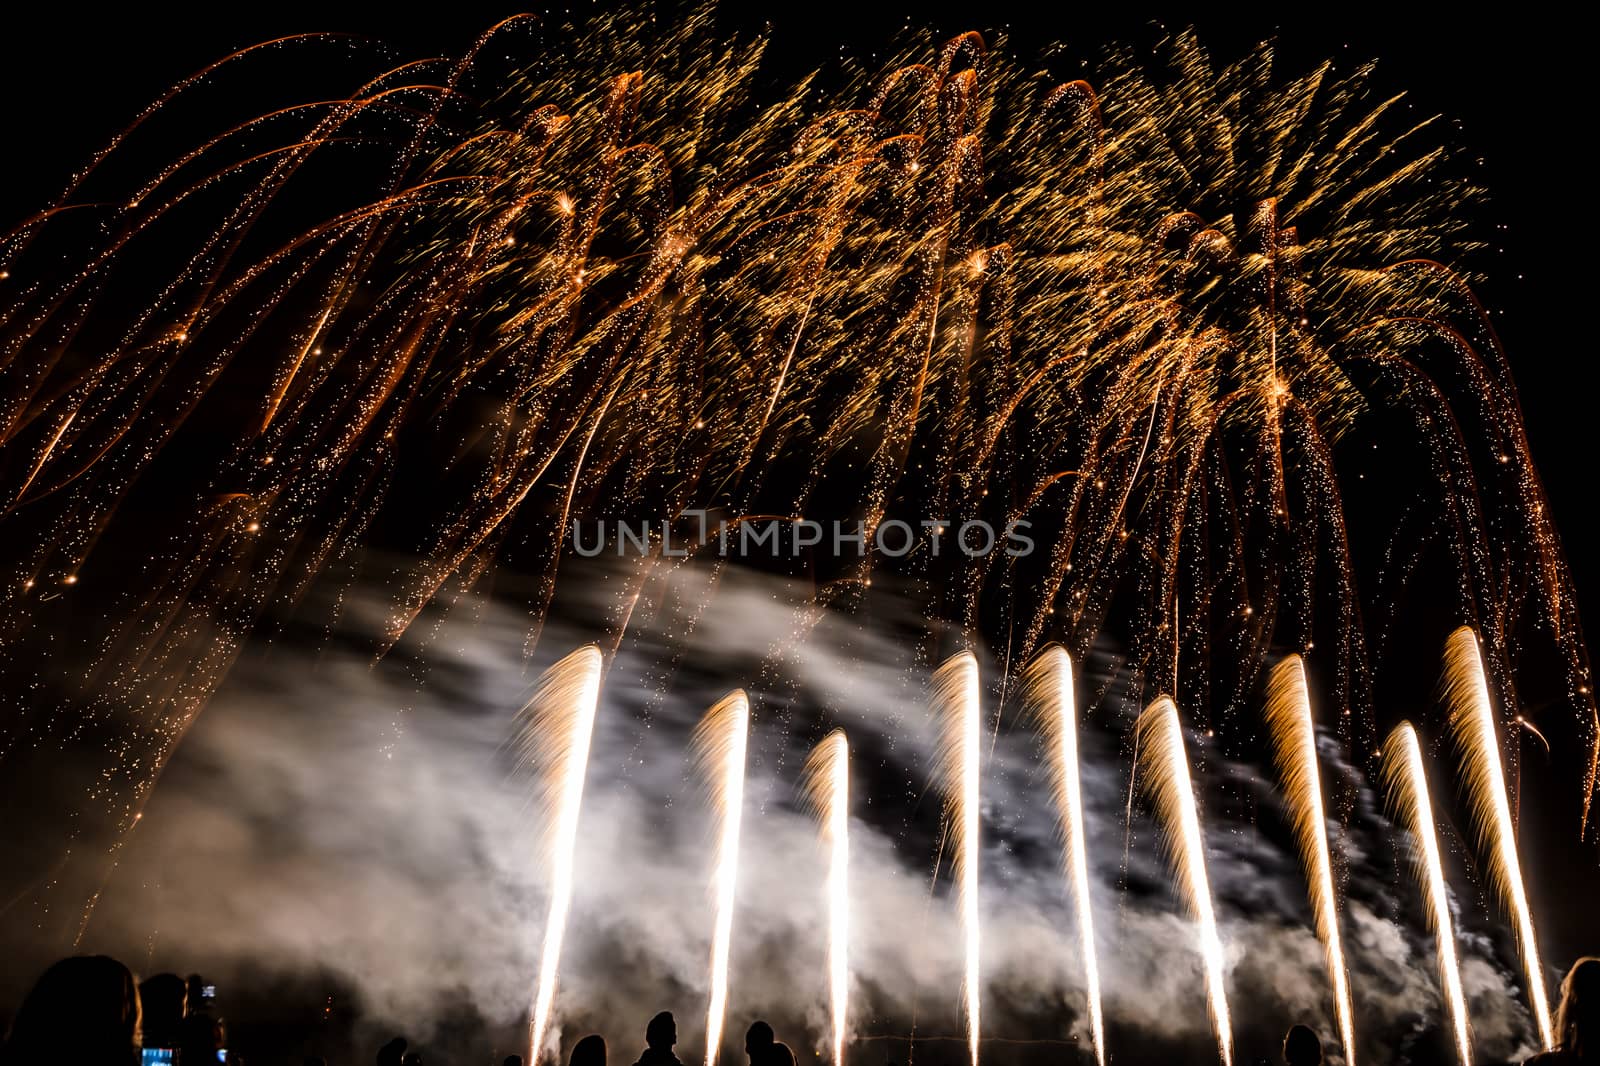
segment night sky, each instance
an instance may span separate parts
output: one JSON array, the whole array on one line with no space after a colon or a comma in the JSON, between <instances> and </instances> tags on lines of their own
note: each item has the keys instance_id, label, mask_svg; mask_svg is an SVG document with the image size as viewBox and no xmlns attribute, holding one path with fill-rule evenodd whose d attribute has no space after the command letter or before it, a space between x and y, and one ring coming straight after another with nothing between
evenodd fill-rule
<instances>
[{"instance_id":1,"label":"night sky","mask_svg":"<svg viewBox=\"0 0 1600 1066\"><path fill-rule=\"evenodd\" d=\"M1220 5L1152 12L1117 3L1095 8L990 2L964 5L823 2L801 5L724 5L718 16L734 31L770 29L771 78L780 83L846 55L883 57L886 43L906 27L927 27L947 36L968 29L1005 31L1015 53L1054 38L1090 60L1107 45L1147 47L1175 29L1192 25L1215 55L1230 58L1266 37L1276 38L1281 68L1295 72L1330 56L1345 64L1376 58L1380 92L1405 91L1418 109L1454 120L1448 137L1465 158L1484 161L1472 174L1489 189L1489 205L1475 210L1475 233L1490 246L1474 265L1487 278L1477 293L1495 316L1520 392L1533 454L1545 482L1585 618L1600 618L1600 558L1585 528L1591 484L1593 404L1585 220L1593 61L1579 29L1519 8L1500 8L1492 20L1447 10L1434 17L1388 5L1364 10L1350 5L1222 10ZM198 16L129 5L94 14L73 5L36 5L7 13L0 37L0 144L7 145L0 223L10 224L50 199L76 166L166 87L211 59L255 41L298 32L332 31L382 43L396 59L461 52L487 26L519 9L478 3L445 3L418 19L382 5L216 5ZM1527 827L1547 880L1533 889L1548 956L1559 960L1600 947L1585 938L1599 934L1585 890L1595 888L1595 853L1562 854L1570 825ZM258 987L241 993L264 1018L274 995L300 1005L310 989L264 967ZM221 733L201 742L202 752L180 771L179 790L200 793L213 759L241 741ZM9 940L20 909L0 910L0 935ZM603 7L578 4L555 13L578 20ZM662 2L640 8L668 20L681 8ZM479 1021L465 1008L448 1023L469 1031ZM4 1017L22 975L6 975ZM296 1014L297 1033L319 1023ZM1137 895L1139 871L1124 871ZM632 1054L631 1037L612 1057ZM7 900L16 886L0 878ZM1019 849L1031 838L1018 826ZM488 698L477 690L464 703Z\"/></svg>"},{"instance_id":2,"label":"night sky","mask_svg":"<svg viewBox=\"0 0 1600 1066\"><path fill-rule=\"evenodd\" d=\"M1582 120L1594 99L1584 35L1552 15L1499 8L1489 17L1398 9L1398 5L1202 6L1079 5L1048 15L1035 4L854 4L824 0L804 5L723 5L722 17L739 30L771 25L774 77L803 74L841 55L883 55L885 43L906 26L927 26L941 34L1002 28L1018 43L1063 40L1091 57L1107 46L1152 44L1173 30L1192 25L1218 57L1236 55L1263 39L1275 39L1284 70L1301 69L1323 59L1376 60L1383 90L1406 93L1419 109L1459 121L1455 142L1484 163L1476 173L1492 199L1478 232L1497 252L1478 267L1487 275L1478 295L1492 311L1515 372L1536 461L1550 497L1582 604L1595 605L1597 559L1584 530L1592 468L1587 322L1588 278L1581 267L1583 164L1590 144ZM459 53L485 28L521 7L452 2L418 20L400 17L380 5L225 5L198 16L128 4L91 15L68 5L31 5L7 14L8 31L0 42L0 84L11 104L0 115L0 127L13 151L0 218L17 219L53 195L71 170L170 85L211 59L256 41L307 31L340 32L387 45L395 58ZM563 18L607 9L598 4L553 9Z\"/></svg>"}]
</instances>

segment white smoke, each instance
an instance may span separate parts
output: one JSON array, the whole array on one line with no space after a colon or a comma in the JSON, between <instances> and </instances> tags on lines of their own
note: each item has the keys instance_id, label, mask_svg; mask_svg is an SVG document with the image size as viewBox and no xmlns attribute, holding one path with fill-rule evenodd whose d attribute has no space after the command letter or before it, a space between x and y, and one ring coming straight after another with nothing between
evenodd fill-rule
<instances>
[{"instance_id":1,"label":"white smoke","mask_svg":"<svg viewBox=\"0 0 1600 1066\"><path fill-rule=\"evenodd\" d=\"M544 630L532 665L524 663L525 614L489 599L376 665L349 636L379 632L384 604L353 596L338 638L311 652L288 643L244 658L188 739L133 841L92 928L100 941L145 945L141 968L234 958L284 973L337 971L357 987L367 1016L424 1039L438 1020L442 991L473 1004L488 1024L513 1028L527 1009L544 910L534 791L514 774L506 743L538 669L586 640L605 639L608 614L630 595L608 574L605 596L564 606ZM961 945L946 863L933 884L940 799L932 789L936 736L922 683L941 650L917 650L918 619L819 613L800 592L773 580L684 568L631 603L629 636L608 666L584 798L575 895L555 1013L565 1038L600 1030L619 1056L630 1055L655 1010L675 1010L685 1060L699 1053L709 960L711 819L686 736L709 702L736 686L755 700L728 1030L734 1041L750 1017L768 1016L797 1051L827 1046L823 856L796 790L805 750L833 724L850 731L857 784L852 828L854 1023L857 1037L960 1034ZM1087 1042L1076 940L1038 748L1010 693L985 776L983 896L987 1029L993 1035ZM1082 748L1106 1015L1110 1032L1202 1049L1210 1038L1194 932L1168 887L1157 837L1137 805L1126 827L1128 708L1111 701L1091 709ZM1256 797L1261 819L1275 818L1271 787L1252 770L1211 757L1198 779L1237 1026L1261 1047L1296 1020L1332 1031L1327 982L1292 848L1229 813L1214 793ZM1415 884L1396 862L1375 797L1364 789L1350 824L1331 830L1352 869L1344 920L1364 1062L1406 1061L1408 1039L1441 1023L1431 943L1417 916ZM1481 1057L1489 1062L1529 1051L1530 1030L1516 978L1484 935L1463 935L1463 973Z\"/></svg>"}]
</instances>

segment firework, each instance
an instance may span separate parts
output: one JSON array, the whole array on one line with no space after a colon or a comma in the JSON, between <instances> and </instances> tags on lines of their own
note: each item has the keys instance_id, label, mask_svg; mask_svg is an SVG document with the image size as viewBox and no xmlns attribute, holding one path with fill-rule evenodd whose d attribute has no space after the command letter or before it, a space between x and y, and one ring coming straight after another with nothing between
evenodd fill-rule
<instances>
[{"instance_id":1,"label":"firework","mask_svg":"<svg viewBox=\"0 0 1600 1066\"><path fill-rule=\"evenodd\" d=\"M1332 985L1335 1013L1347 1064L1354 1066L1356 1050L1348 976L1339 929L1338 909L1327 837L1323 795L1317 756L1315 727L1301 658L1291 655L1278 664L1268 678L1266 714L1281 782L1305 868L1317 932L1323 946Z\"/></svg>"},{"instance_id":2,"label":"firework","mask_svg":"<svg viewBox=\"0 0 1600 1066\"><path fill-rule=\"evenodd\" d=\"M1159 697L1144 710L1137 723L1138 749L1145 769L1144 778L1154 798L1178 880L1199 927L1200 949L1206 973L1208 1006L1222 1064L1231 1066L1233 1051L1232 1029L1224 983L1224 955L1218 933L1205 859L1204 846L1177 706L1167 697Z\"/></svg>"},{"instance_id":3,"label":"firework","mask_svg":"<svg viewBox=\"0 0 1600 1066\"><path fill-rule=\"evenodd\" d=\"M1476 635L1470 628L1461 627L1447 639L1444 668L1446 698L1450 707L1450 727L1466 767L1465 782L1473 824L1480 846L1488 852L1491 881L1501 901L1514 920L1532 1011L1544 1049L1555 1046L1543 974L1531 912L1528 904L1500 756L1500 747Z\"/></svg>"},{"instance_id":4,"label":"firework","mask_svg":"<svg viewBox=\"0 0 1600 1066\"><path fill-rule=\"evenodd\" d=\"M1076 908L1082 963L1084 969L1092 1044L1097 1062L1104 1066L1105 1054L1099 980L1079 770L1078 721L1071 660L1066 651L1057 645L1046 649L1029 669L1028 684L1031 700L1037 708L1045 739L1063 843L1067 878Z\"/></svg>"},{"instance_id":5,"label":"firework","mask_svg":"<svg viewBox=\"0 0 1600 1066\"><path fill-rule=\"evenodd\" d=\"M933 678L934 700L942 729L949 839L953 844L965 948L965 971L963 987L970 1062L978 1066L981 1020L979 869L981 848L980 759L982 744L981 697L977 661L970 652L963 652L946 661Z\"/></svg>"},{"instance_id":6,"label":"firework","mask_svg":"<svg viewBox=\"0 0 1600 1066\"><path fill-rule=\"evenodd\" d=\"M293 603L322 572L381 528L414 536L422 563L394 582L390 642L456 581L469 588L518 544L532 545L518 562L551 580L572 518L601 517L622 497L658 524L714 504L747 514L774 461L799 455L820 472L843 460L861 476L834 489L875 516L892 504L944 500L962 517L1030 521L1047 535L1024 600L1023 657L1053 623L1093 632L1141 546L1162 562L1139 647L1168 676L1174 606L1212 584L1193 547L1213 534L1270 590L1284 577L1296 500L1340 514L1325 453L1367 406L1418 402L1414 353L1445 337L1485 371L1455 419L1496 447L1518 538L1491 540L1471 472L1438 440L1449 505L1484 549L1461 574L1465 598L1495 600L1519 544L1533 547L1532 582L1562 642L1574 691L1587 684L1567 580L1492 329L1448 263L1475 246L1459 206L1478 192L1449 174L1431 122L1405 120L1396 101L1369 98L1367 70L1277 77L1265 45L1235 66L1218 66L1190 34L1172 38L1155 73L1123 57L1107 61L1100 84L1052 81L969 33L822 95L807 81L773 95L758 78L765 41L717 41L703 12L666 37L639 34L626 15L600 20L537 54L537 72L484 70L527 20L494 26L465 57L380 71L346 100L302 102L220 133L136 186L98 194L96 237L70 227L82 183L0 240L10 295L0 322L0 369L20 368L0 391L2 520L23 525L0 561L31 600L84 569L96 547L133 532L117 510L135 483L167 472L164 445L211 410L260 412L226 422L238 432L175 459L210 487L107 634L86 634L110 672L159 659L193 608L250 623L276 596ZM345 167L355 188L321 191L319 163L355 140L385 146L370 173ZM449 482L418 523L385 501L394 488L446 471ZM1001 570L964 559L948 588L967 619ZM1269 460L1264 469L1230 470L1224 432L1249 437ZM211 188L232 190L206 229L183 211ZM802 514L819 480L802 479L779 513ZM154 245L181 264L152 279L141 254ZM1259 662L1271 634L1250 622L1246 655ZM510 88L483 97L456 90L477 76ZM1334 587L1350 608L1349 560L1337 556ZM1243 496L1203 488L1232 480L1262 484ZM865 437L884 441L865 464L848 460ZM1247 545L1241 532L1259 521L1280 533ZM1123 449L1126 426L1145 428L1133 462ZM1362 634L1344 630L1337 646L1356 658ZM549 488L568 505L523 509ZM203 77L157 105L181 108ZM226 62L264 62L273 49L252 49ZM107 337L80 353L63 337ZM308 228L302 201L328 207Z\"/></svg>"},{"instance_id":7,"label":"firework","mask_svg":"<svg viewBox=\"0 0 1600 1066\"><path fill-rule=\"evenodd\" d=\"M696 744L711 781L713 803L719 825L713 887L715 902L715 920L710 971L711 990L707 1018L705 1066L717 1066L728 996L728 966L737 883L742 806L750 708L746 694L739 690L723 698L708 711L696 729Z\"/></svg>"},{"instance_id":8,"label":"firework","mask_svg":"<svg viewBox=\"0 0 1600 1066\"><path fill-rule=\"evenodd\" d=\"M1383 767L1391 798L1416 843L1418 871L1425 883L1428 920L1436 935L1438 967L1445 1000L1451 1017L1460 1064L1470 1066L1472 1059L1470 1026L1459 972L1448 891L1442 867L1420 745L1415 731L1409 722L1403 722L1389 735L1382 752Z\"/></svg>"},{"instance_id":9,"label":"firework","mask_svg":"<svg viewBox=\"0 0 1600 1066\"><path fill-rule=\"evenodd\" d=\"M1015 662L1053 639L1083 641L1121 614L1140 675L1238 707L1273 645L1310 632L1312 587L1334 598L1329 653L1353 743L1378 735L1357 573L1334 446L1373 423L1415 426L1377 442L1429 460L1387 464L1429 513L1450 515L1458 607L1485 624L1485 652L1505 662L1510 619L1539 618L1590 757L1584 832L1600 742L1574 597L1500 343L1471 290L1475 186L1457 176L1443 125L1372 92L1369 67L1282 72L1269 45L1220 64L1187 32L1150 53L1114 53L1081 81L970 34L897 52L884 67L772 86L763 39L725 39L708 8L646 34L627 11L564 29L520 17L492 27L462 56L322 76L327 59L295 53L310 80L259 71L271 108L161 161L135 157L141 138L120 134L63 192L0 239L0 588L0 692L63 691L70 713L121 731L83 782L81 806L131 828L171 752L261 626L335 633L356 575L383 574L384 623L373 654L432 639L430 621L486 594L500 568L531 579L529 649L558 596L574 523L628 517L683 536L699 515L860 513L874 529L890 512L1032 525L1039 551L1012 560L925 551L820 562L815 614L860 607L878 567L911 570L943 617L980 633L1003 601ZM176 130L221 67L235 74L327 41L298 38L243 50L189 79L140 116ZM47 712L32 706L0 723L0 751L24 751ZM344 99L308 95L331 80L356 86ZM1230 648L1225 667L1185 648ZM127 782L122 804L104 802L106 782ZM670 556L659 539L641 572ZM609 647L634 616L612 617Z\"/></svg>"},{"instance_id":10,"label":"firework","mask_svg":"<svg viewBox=\"0 0 1600 1066\"><path fill-rule=\"evenodd\" d=\"M574 855L583 792L602 671L600 650L591 645L570 654L547 670L535 696L523 713L526 722L520 746L524 760L547 768L544 809L551 811L554 825L546 861L552 873L551 896L536 989L530 1016L528 1063L537 1065L543 1050L555 996L560 956L572 895Z\"/></svg>"},{"instance_id":11,"label":"firework","mask_svg":"<svg viewBox=\"0 0 1600 1066\"><path fill-rule=\"evenodd\" d=\"M833 1066L843 1066L848 1017L849 967L848 949L849 941L849 745L843 730L835 730L812 751L805 768L806 790L822 824L822 834L829 851L829 868L827 888L829 933L828 942L829 996L832 1019Z\"/></svg>"}]
</instances>

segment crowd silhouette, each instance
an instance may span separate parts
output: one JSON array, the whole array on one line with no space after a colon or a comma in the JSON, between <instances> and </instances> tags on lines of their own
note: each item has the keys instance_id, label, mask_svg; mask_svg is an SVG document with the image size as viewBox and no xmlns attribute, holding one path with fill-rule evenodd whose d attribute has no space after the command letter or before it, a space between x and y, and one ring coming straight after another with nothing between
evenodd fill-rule
<instances>
[{"instance_id":1,"label":"crowd silhouette","mask_svg":"<svg viewBox=\"0 0 1600 1066\"><path fill-rule=\"evenodd\" d=\"M106 955L68 957L54 964L41 975L18 1009L0 1051L0 1066L235 1066L242 1060L227 1051L225 1022L214 1009L212 988L197 975L157 974L140 983L128 967ZM1578 959L1565 976L1554 1022L1556 1046L1527 1060L1524 1066L1600 1066L1600 957ZM673 1013L662 1010L646 1024L645 1047L633 1066L683 1066L674 1051L678 1033ZM744 1049L750 1066L796 1066L796 1056L765 1020L756 1020L746 1030ZM1298 1023L1289 1029L1280 1050L1283 1066L1320 1066L1325 1061L1321 1040L1312 1028ZM375 1066L424 1066L422 1054L399 1035L376 1050ZM607 1045L602 1037L594 1033L580 1038L569 1053L568 1066L607 1066ZM524 1066L521 1055L508 1055L501 1066ZM306 1057L303 1066L328 1066L320 1057Z\"/></svg>"}]
</instances>

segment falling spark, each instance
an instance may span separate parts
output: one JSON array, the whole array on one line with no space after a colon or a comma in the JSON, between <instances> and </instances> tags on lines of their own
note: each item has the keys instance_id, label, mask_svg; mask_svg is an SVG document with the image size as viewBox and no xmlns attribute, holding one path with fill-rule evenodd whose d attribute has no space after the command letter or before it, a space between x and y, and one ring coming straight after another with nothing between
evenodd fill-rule
<instances>
[{"instance_id":1,"label":"falling spark","mask_svg":"<svg viewBox=\"0 0 1600 1066\"><path fill-rule=\"evenodd\" d=\"M21 501L40 471L46 465L59 442L77 416L77 411L73 410L68 412L50 439L46 447L14 494L12 504L14 506Z\"/></svg>"},{"instance_id":2,"label":"falling spark","mask_svg":"<svg viewBox=\"0 0 1600 1066\"><path fill-rule=\"evenodd\" d=\"M566 656L547 671L536 694L523 713L525 721L520 744L522 760L544 768L546 809L553 810L555 819L547 860L552 871L551 898L529 1030L529 1064L536 1066L544 1046L557 983L560 954L572 895L574 850L602 671L602 657L598 648L590 644Z\"/></svg>"},{"instance_id":3,"label":"falling spark","mask_svg":"<svg viewBox=\"0 0 1600 1066\"><path fill-rule=\"evenodd\" d=\"M844 731L835 729L811 753L805 768L806 792L822 823L823 838L829 849L829 872L827 882L829 918L829 987L833 1032L833 1066L843 1066L848 1012L849 965L848 960L849 926L848 832L849 814L849 745Z\"/></svg>"},{"instance_id":4,"label":"falling spark","mask_svg":"<svg viewBox=\"0 0 1600 1066\"><path fill-rule=\"evenodd\" d=\"M911 45L821 91L809 77L770 83L765 35L722 37L701 17L643 35L627 12L576 19L559 46L522 51L519 18L493 27L439 79L432 62L361 70L353 95L324 101L314 86L358 71L305 65L266 112L161 159L141 156L134 128L211 79L197 74L144 112L55 199L0 237L0 259L15 278L0 318L0 516L4 580L87 569L109 544L141 579L137 596L102 580L72 586L85 618L105 614L111 627L49 625L62 589L27 596L0 629L0 688L31 691L40 651L79 657L170 721L185 721L212 696L257 620L341 577L335 561L387 543L417 544L421 554L384 587L387 650L433 605L549 550L531 628L542 626L569 524L603 518L623 495L652 528L705 508L807 514L814 480L775 477L797 462L841 473L827 491L848 512L991 513L1048 530L1048 568L932 566L924 576L962 618L999 596L1015 602L1015 659L1028 660L1056 630L1091 633L1120 611L1136 565L1171 603L1205 600L1207 531L1233 531L1215 550L1255 559L1263 579L1250 605L1191 615L1197 641L1238 646L1248 675L1268 652L1254 620L1307 609L1275 594L1301 560L1289 540L1251 532L1296 521L1291 499L1358 534L1326 454L1368 410L1415 416L1424 447L1480 440L1505 461L1437 486L1468 528L1459 598L1498 616L1542 615L1568 686L1589 682L1574 595L1489 313L1447 263L1470 260L1477 190L1437 138L1445 123L1406 120L1399 95L1373 96L1367 67L1285 72L1265 44L1245 63L1217 65L1193 33L1176 33L1152 57L1123 51L1067 84L973 35ZM149 523L132 487L176 480L248 488L273 545L232 544L235 527L196 511ZM180 730L152 729L126 739L115 779L140 792L157 780ZM1307 576L1340 591L1338 643L1365 655L1353 562L1345 552ZM1133 631L1130 658L1176 679L1179 629ZM1416 360L1442 337L1488 376L1437 383ZM455 82L493 53L516 74L505 93L467 94ZM1255 455L1274 455L1262 493L1204 493L1204 478L1255 478ZM380 154L335 189L317 179L354 142ZM187 660L188 643L226 619L219 640L173 688L165 665ZM421 510L390 493L447 476L452 489ZM863 571L860 585L818 586L819 605L885 582ZM1530 581L1501 582L1532 551ZM1209 684L1201 656L1180 680ZM900 109L911 85L929 105ZM1060 432L1014 446L1040 424Z\"/></svg>"},{"instance_id":5,"label":"falling spark","mask_svg":"<svg viewBox=\"0 0 1600 1066\"><path fill-rule=\"evenodd\" d=\"M1491 877L1502 903L1513 916L1533 1013L1544 1049L1553 1048L1554 1041L1537 941L1520 865L1489 694L1475 633L1468 627L1460 627L1448 638L1445 656L1445 695L1450 707L1450 727L1465 764L1465 780L1473 824L1480 846L1489 852Z\"/></svg>"},{"instance_id":6,"label":"falling spark","mask_svg":"<svg viewBox=\"0 0 1600 1066\"><path fill-rule=\"evenodd\" d=\"M1207 978L1208 1006L1222 1064L1231 1066L1233 1040L1224 984L1223 952L1218 934L1204 855L1204 846L1177 707L1169 697L1159 696L1140 716L1137 726L1138 746L1145 754L1147 787L1154 793L1157 809L1178 876L1199 927L1200 947Z\"/></svg>"},{"instance_id":7,"label":"falling spark","mask_svg":"<svg viewBox=\"0 0 1600 1066\"><path fill-rule=\"evenodd\" d=\"M708 1009L705 1066L717 1066L728 995L728 964L736 889L745 767L749 720L749 703L743 690L730 693L709 710L695 731L695 739L703 764L712 779L713 804L719 820L717 856L713 885L716 909L711 966L711 995Z\"/></svg>"},{"instance_id":8,"label":"falling spark","mask_svg":"<svg viewBox=\"0 0 1600 1066\"><path fill-rule=\"evenodd\" d=\"M1299 656L1291 655L1276 665L1269 676L1265 711L1284 794L1307 873L1308 889L1333 988L1335 1010L1346 1063L1355 1066L1355 1047L1351 998L1340 933L1336 897L1331 866L1313 720L1303 665Z\"/></svg>"},{"instance_id":9,"label":"falling spark","mask_svg":"<svg viewBox=\"0 0 1600 1066\"><path fill-rule=\"evenodd\" d=\"M1060 645L1047 648L1030 668L1027 679L1030 702L1038 708L1039 718L1051 757L1050 768L1063 840L1067 876L1077 911L1079 937L1086 984L1091 1036L1097 1063L1105 1065L1103 1023L1080 783L1076 708L1071 659Z\"/></svg>"},{"instance_id":10,"label":"falling spark","mask_svg":"<svg viewBox=\"0 0 1600 1066\"><path fill-rule=\"evenodd\" d=\"M1600 776L1600 712L1591 707L1591 735L1595 740L1590 749L1590 761L1584 793L1583 812L1580 828L1580 840L1586 839L1591 804L1596 792L1597 780Z\"/></svg>"},{"instance_id":11,"label":"falling spark","mask_svg":"<svg viewBox=\"0 0 1600 1066\"><path fill-rule=\"evenodd\" d=\"M1391 799L1421 849L1420 871L1426 882L1429 921L1436 935L1439 972L1454 1027L1460 1063L1464 1066L1472 1064L1470 1027L1458 968L1449 900L1434 829L1435 823L1427 787L1421 751L1415 730L1409 722L1402 722L1390 735L1383 748L1383 769L1390 788Z\"/></svg>"},{"instance_id":12,"label":"falling spark","mask_svg":"<svg viewBox=\"0 0 1600 1066\"><path fill-rule=\"evenodd\" d=\"M943 727L943 750L946 763L947 813L952 834L965 945L964 993L970 1062L978 1066L981 1028L980 1003L980 920L979 905L980 797L981 705L977 661L970 652L962 652L948 660L934 675L934 699Z\"/></svg>"}]
</instances>

